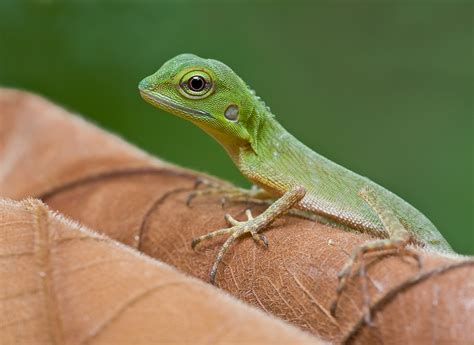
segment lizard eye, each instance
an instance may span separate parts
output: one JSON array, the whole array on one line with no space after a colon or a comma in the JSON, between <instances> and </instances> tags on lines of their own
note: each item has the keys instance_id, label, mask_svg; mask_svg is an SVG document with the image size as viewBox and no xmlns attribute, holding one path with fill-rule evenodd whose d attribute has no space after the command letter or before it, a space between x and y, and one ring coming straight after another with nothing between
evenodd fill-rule
<instances>
[{"instance_id":1,"label":"lizard eye","mask_svg":"<svg viewBox=\"0 0 474 345\"><path fill-rule=\"evenodd\" d=\"M181 79L180 84L180 90L183 95L188 98L197 99L203 98L208 96L211 92L213 88L212 81L210 77L206 72L202 71L192 71L185 74Z\"/></svg>"},{"instance_id":2,"label":"lizard eye","mask_svg":"<svg viewBox=\"0 0 474 345\"><path fill-rule=\"evenodd\" d=\"M205 79L200 76L192 76L188 81L188 88L195 92L199 92L203 90L205 87Z\"/></svg>"}]
</instances>

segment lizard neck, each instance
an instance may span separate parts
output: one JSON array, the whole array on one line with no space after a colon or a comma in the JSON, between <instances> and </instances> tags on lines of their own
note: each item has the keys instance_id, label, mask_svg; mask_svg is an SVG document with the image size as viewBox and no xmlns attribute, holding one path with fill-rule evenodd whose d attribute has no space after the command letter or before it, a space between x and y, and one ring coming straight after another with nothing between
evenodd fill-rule
<instances>
[{"instance_id":1,"label":"lizard neck","mask_svg":"<svg viewBox=\"0 0 474 345\"><path fill-rule=\"evenodd\" d=\"M293 141L297 140L279 123L272 117L268 117L261 123L259 131L256 134L256 140L257 154L262 155L269 153L270 151L275 152L281 151L282 148L288 148Z\"/></svg>"},{"instance_id":2,"label":"lizard neck","mask_svg":"<svg viewBox=\"0 0 474 345\"><path fill-rule=\"evenodd\" d=\"M272 116L265 116L259 125L258 129L254 135L255 143L252 147L254 150L256 155L262 160L270 162L278 167L280 162L291 161L292 156L296 155L309 154L314 151L309 149L291 134Z\"/></svg>"},{"instance_id":3,"label":"lizard neck","mask_svg":"<svg viewBox=\"0 0 474 345\"><path fill-rule=\"evenodd\" d=\"M240 147L238 155L230 155L242 174L254 183L275 194L280 194L286 190L292 185L305 179L306 169L307 160L313 161L318 159L318 155L303 144L294 137L281 125L276 120L272 114L262 114L265 116L256 116L255 122L253 127L252 142L248 146Z\"/></svg>"}]
</instances>

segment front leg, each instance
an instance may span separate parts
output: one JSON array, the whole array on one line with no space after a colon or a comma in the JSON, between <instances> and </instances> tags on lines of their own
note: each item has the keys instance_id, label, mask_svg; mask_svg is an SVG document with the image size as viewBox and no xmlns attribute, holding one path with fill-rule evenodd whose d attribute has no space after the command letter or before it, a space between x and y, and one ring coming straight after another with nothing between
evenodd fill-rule
<instances>
[{"instance_id":1,"label":"front leg","mask_svg":"<svg viewBox=\"0 0 474 345\"><path fill-rule=\"evenodd\" d=\"M231 234L222 246L217 255L214 263L210 271L209 278L210 282L214 284L218 267L226 251L235 240L246 233L250 233L255 241L260 241L266 246L268 246L268 242L265 236L259 233L272 223L276 219L287 212L305 196L306 190L302 187L297 186L291 189L278 199L259 215L254 218L249 210L246 212L248 219L242 222L236 220L229 215L224 216L231 227L214 231L194 239L193 238L192 245L193 249L199 243L205 240L224 234Z\"/></svg>"}]
</instances>

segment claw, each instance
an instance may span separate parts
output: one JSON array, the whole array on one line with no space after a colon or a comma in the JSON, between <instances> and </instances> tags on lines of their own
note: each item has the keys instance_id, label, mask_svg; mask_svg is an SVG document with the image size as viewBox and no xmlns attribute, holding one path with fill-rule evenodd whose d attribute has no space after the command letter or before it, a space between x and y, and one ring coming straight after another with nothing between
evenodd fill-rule
<instances>
[{"instance_id":1,"label":"claw","mask_svg":"<svg viewBox=\"0 0 474 345\"><path fill-rule=\"evenodd\" d=\"M334 317L336 313L337 305L336 301L333 301L331 304L330 308L330 312L331 316L333 316Z\"/></svg>"},{"instance_id":2,"label":"claw","mask_svg":"<svg viewBox=\"0 0 474 345\"><path fill-rule=\"evenodd\" d=\"M209 282L213 285L215 285L215 278L217 273L218 265L215 263L214 263L210 271L209 276Z\"/></svg>"},{"instance_id":3,"label":"claw","mask_svg":"<svg viewBox=\"0 0 474 345\"><path fill-rule=\"evenodd\" d=\"M194 250L196 246L200 241L199 242L198 238L194 238L193 240L192 238L191 246L193 250Z\"/></svg>"},{"instance_id":4,"label":"claw","mask_svg":"<svg viewBox=\"0 0 474 345\"><path fill-rule=\"evenodd\" d=\"M262 234L258 234L261 241L265 247L266 248L270 247L269 246L269 242L266 236Z\"/></svg>"},{"instance_id":5,"label":"claw","mask_svg":"<svg viewBox=\"0 0 474 345\"><path fill-rule=\"evenodd\" d=\"M251 231L251 234L255 242L260 243L266 248L268 248L269 243L268 240L265 235L259 233L255 231Z\"/></svg>"},{"instance_id":6,"label":"claw","mask_svg":"<svg viewBox=\"0 0 474 345\"><path fill-rule=\"evenodd\" d=\"M188 196L186 202L186 206L189 207L191 206L191 203L194 198L195 198L196 194L197 193L191 192Z\"/></svg>"},{"instance_id":7,"label":"claw","mask_svg":"<svg viewBox=\"0 0 474 345\"><path fill-rule=\"evenodd\" d=\"M204 179L201 177L197 177L195 180L194 187L192 188L197 189L198 189L201 184L204 184Z\"/></svg>"}]
</instances>

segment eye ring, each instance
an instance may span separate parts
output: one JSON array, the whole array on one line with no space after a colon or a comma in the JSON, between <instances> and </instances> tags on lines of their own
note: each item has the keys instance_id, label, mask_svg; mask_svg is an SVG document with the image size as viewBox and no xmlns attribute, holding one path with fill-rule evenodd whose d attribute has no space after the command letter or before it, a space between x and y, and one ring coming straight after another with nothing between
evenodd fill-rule
<instances>
[{"instance_id":1,"label":"eye ring","mask_svg":"<svg viewBox=\"0 0 474 345\"><path fill-rule=\"evenodd\" d=\"M209 74L204 71L200 70L195 70L187 73L183 75L180 81L179 86L179 90L181 94L187 98L195 99L199 99L204 98L208 96L212 93L213 89L213 85L212 80Z\"/></svg>"}]
</instances>

